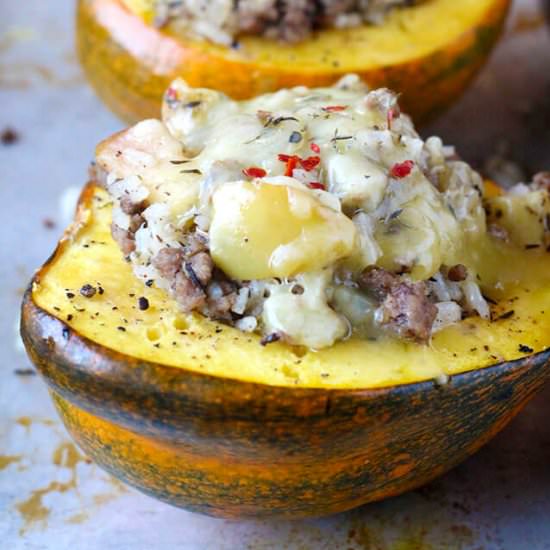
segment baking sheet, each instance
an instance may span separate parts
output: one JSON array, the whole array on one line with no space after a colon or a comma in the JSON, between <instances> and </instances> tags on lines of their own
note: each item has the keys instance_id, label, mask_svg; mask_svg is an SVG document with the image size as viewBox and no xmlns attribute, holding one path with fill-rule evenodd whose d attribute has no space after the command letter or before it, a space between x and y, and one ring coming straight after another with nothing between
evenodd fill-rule
<instances>
[{"instance_id":1,"label":"baking sheet","mask_svg":"<svg viewBox=\"0 0 550 550\"><path fill-rule=\"evenodd\" d=\"M66 193L67 188L80 186L85 180L87 166L97 141L120 128L122 124L106 111L86 85L73 54L73 0L6 2L0 4L0 133L9 127L15 131L15 143L0 146L0 250L4 252L0 275L0 549L110 550L127 549L332 549L414 550L453 549L550 550L550 387L543 391L510 426L475 456L439 480L406 495L323 520L295 522L223 521L172 508L129 489L98 469L70 441L50 403L44 383L34 374L17 337L17 314L22 292L32 273L52 249L63 227L60 202L70 209L75 193ZM550 166L550 34L543 23L534 0L518 1L506 35L491 62L461 102L423 134L437 133L456 145L463 158L507 181Z\"/></svg>"}]
</instances>

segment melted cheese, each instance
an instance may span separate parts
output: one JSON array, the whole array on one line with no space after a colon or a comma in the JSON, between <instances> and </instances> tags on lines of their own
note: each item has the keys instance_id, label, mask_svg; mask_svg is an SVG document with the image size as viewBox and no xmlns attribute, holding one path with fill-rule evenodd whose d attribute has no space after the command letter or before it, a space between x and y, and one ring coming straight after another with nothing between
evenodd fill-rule
<instances>
[{"instance_id":1,"label":"melted cheese","mask_svg":"<svg viewBox=\"0 0 550 550\"><path fill-rule=\"evenodd\" d=\"M142 215L147 222L136 232L136 249L130 257L136 275L144 280L154 279L162 289L171 286L154 267L154 257L164 247L178 247L193 226L209 234L210 253L217 267L233 280L284 285L265 306L271 309L263 316L243 310L264 333L281 332L292 344L329 346L349 332L343 329L350 320L328 310L334 286L355 281L364 268L375 264L397 274L406 272L409 279L425 281L457 263L467 266L468 277L456 299L469 311L488 317L488 308L478 284L487 284L480 274L483 269L481 251L491 244L482 203L483 183L479 175L463 162L452 160L453 154L437 137L422 141L408 116L399 113L396 94L384 89L370 91L352 74L333 87L313 89L302 87L286 89L245 101L235 101L217 91L191 88L181 79L175 81L166 92L162 111L163 121L147 120L99 145L97 160L108 172L107 188L116 199L124 197L146 198L149 205ZM304 279L304 297L286 295L286 278ZM113 221L123 229L130 227L131 219L117 204L113 211ZM445 319L457 320L456 309L446 304L439 307L438 329ZM335 274L334 280L316 279L313 275L323 270ZM313 339L304 328L306 318L317 333Z\"/></svg>"}]
</instances>

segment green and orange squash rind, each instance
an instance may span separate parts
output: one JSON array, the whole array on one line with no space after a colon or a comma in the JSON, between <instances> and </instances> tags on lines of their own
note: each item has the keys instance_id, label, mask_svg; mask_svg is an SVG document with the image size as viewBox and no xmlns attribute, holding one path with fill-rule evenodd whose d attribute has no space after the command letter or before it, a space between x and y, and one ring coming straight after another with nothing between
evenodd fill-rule
<instances>
[{"instance_id":1,"label":"green and orange squash rind","mask_svg":"<svg viewBox=\"0 0 550 550\"><path fill-rule=\"evenodd\" d=\"M65 322L36 304L32 291L71 243L72 228L45 265L38 271L24 297L20 330L29 356L47 383L59 413L73 438L91 458L113 475L148 494L175 505L214 516L233 518L253 517L290 518L322 516L350 509L365 503L386 498L423 485L465 459L501 430L542 386L550 374L550 349L522 358L451 376L446 384L426 381L382 388L329 389L275 386L216 376L139 359L87 339ZM84 190L80 203L80 216L84 216L94 196L93 184Z\"/></svg>"}]
</instances>

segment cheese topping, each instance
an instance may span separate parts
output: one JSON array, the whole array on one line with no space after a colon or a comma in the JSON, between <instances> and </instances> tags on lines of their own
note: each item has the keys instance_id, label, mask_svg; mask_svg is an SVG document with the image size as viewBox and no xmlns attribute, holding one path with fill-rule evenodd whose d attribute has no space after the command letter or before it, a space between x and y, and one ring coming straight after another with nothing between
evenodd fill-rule
<instances>
[{"instance_id":1,"label":"cheese topping","mask_svg":"<svg viewBox=\"0 0 550 550\"><path fill-rule=\"evenodd\" d=\"M107 188L115 200L112 234L131 261L137 276L171 292L185 312L194 310L246 330L263 332L267 343L278 340L314 348L326 347L353 333L374 339L384 334L424 342L436 331L472 313L488 318L489 308L479 287L482 254L493 237L488 233L481 177L435 137L422 141L408 116L400 113L395 94L385 89L370 91L352 74L331 88L293 88L239 103L214 90L189 88L181 79L174 82L164 95L163 121L147 120L99 145L97 161L107 173ZM526 192L492 199L499 207L507 235L514 233L514 222L507 214L518 201L533 203L533 228L520 230L518 239L544 239L546 228L542 219L549 206L547 189Z\"/></svg>"}]
</instances>

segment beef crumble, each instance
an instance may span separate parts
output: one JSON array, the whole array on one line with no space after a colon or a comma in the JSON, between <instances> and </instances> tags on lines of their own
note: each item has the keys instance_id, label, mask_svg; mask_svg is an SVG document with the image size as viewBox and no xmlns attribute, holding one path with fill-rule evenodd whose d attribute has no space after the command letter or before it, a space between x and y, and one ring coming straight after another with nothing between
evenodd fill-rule
<instances>
[{"instance_id":1,"label":"beef crumble","mask_svg":"<svg viewBox=\"0 0 550 550\"><path fill-rule=\"evenodd\" d=\"M405 281L400 277L381 268L371 268L364 271L359 280L359 285L379 301L380 305L379 310L380 324L398 337L424 343L428 341L431 335L432 327L438 311L436 305L428 298L426 284L420 281L416 283Z\"/></svg>"},{"instance_id":2,"label":"beef crumble","mask_svg":"<svg viewBox=\"0 0 550 550\"><path fill-rule=\"evenodd\" d=\"M192 2L188 0L157 0L155 5L156 25L163 26L175 19L187 25L197 33L205 35L209 39L221 42L223 33L234 37L241 35L257 35L293 43L306 39L316 30L326 28L358 26L364 23L379 24L392 8L411 6L423 0L265 0L261 2L246 0L235 1L230 7L225 0L214 2ZM205 27L210 28L207 33ZM217 29L220 36L216 36Z\"/></svg>"},{"instance_id":3,"label":"beef crumble","mask_svg":"<svg viewBox=\"0 0 550 550\"><path fill-rule=\"evenodd\" d=\"M237 288L235 284L230 282L220 270L215 269L204 236L196 232L190 234L181 248L163 248L157 253L152 262L162 278L168 281L174 297L184 312L188 313L197 309L212 319L231 321L232 317L231 311L237 297Z\"/></svg>"},{"instance_id":4,"label":"beef crumble","mask_svg":"<svg viewBox=\"0 0 550 550\"><path fill-rule=\"evenodd\" d=\"M113 199L114 232L140 281L153 281L172 296L181 311L197 313L247 332L284 334L286 343L320 349L355 334L360 338L377 338L382 331L401 339L427 343L431 335L471 314L489 319L490 311L480 289L481 281L464 253L466 231L485 238L488 228L482 201L482 179L464 163L454 160L454 151L435 136L423 143L406 115L400 111L395 94L385 89L368 92L354 76L347 76L333 89L292 89L281 99L279 93L240 103L204 90L193 90L180 80L173 83L165 100L164 121L145 121L107 143L98 156L98 164L108 171L107 188ZM392 134L386 146L380 148L380 131ZM238 135L227 138L228 126L238 124ZM427 236L416 238L417 224ZM365 148L378 151L372 157L365 154ZM345 118L345 133L340 133Z\"/></svg>"},{"instance_id":5,"label":"beef crumble","mask_svg":"<svg viewBox=\"0 0 550 550\"><path fill-rule=\"evenodd\" d=\"M125 257L129 256L135 249L135 234L128 230L123 229L119 226L112 222L111 227L111 234L115 242L117 243Z\"/></svg>"}]
</instances>

